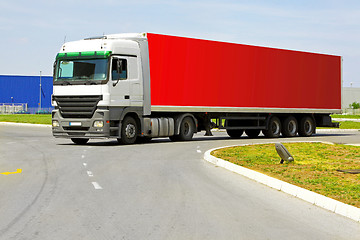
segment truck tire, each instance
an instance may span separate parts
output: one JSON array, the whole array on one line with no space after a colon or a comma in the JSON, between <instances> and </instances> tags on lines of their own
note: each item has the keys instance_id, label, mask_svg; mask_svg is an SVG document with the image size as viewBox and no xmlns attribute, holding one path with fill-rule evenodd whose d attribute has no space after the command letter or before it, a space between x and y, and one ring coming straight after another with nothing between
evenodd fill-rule
<instances>
[{"instance_id":1,"label":"truck tire","mask_svg":"<svg viewBox=\"0 0 360 240\"><path fill-rule=\"evenodd\" d=\"M263 134L268 138L276 138L280 136L281 130L281 122L279 118L275 116L272 116L269 121L268 126L269 127L265 130L263 130Z\"/></svg>"},{"instance_id":2,"label":"truck tire","mask_svg":"<svg viewBox=\"0 0 360 240\"><path fill-rule=\"evenodd\" d=\"M195 124L192 118L190 117L185 117L182 121L180 126L180 130L179 135L177 135L170 137L171 140L180 141L187 141L191 140L195 131Z\"/></svg>"},{"instance_id":3,"label":"truck tire","mask_svg":"<svg viewBox=\"0 0 360 240\"><path fill-rule=\"evenodd\" d=\"M241 137L244 131L245 130L239 129L226 129L227 134L232 138L236 139Z\"/></svg>"},{"instance_id":4,"label":"truck tire","mask_svg":"<svg viewBox=\"0 0 360 240\"><path fill-rule=\"evenodd\" d=\"M84 145L90 140L87 138L71 138L72 142L73 142L78 145Z\"/></svg>"},{"instance_id":5,"label":"truck tire","mask_svg":"<svg viewBox=\"0 0 360 240\"><path fill-rule=\"evenodd\" d=\"M120 138L117 139L119 143L129 145L127 144L132 144L136 142L138 130L138 127L136 121L133 117L130 116L126 116L122 122L122 124L120 134Z\"/></svg>"},{"instance_id":6,"label":"truck tire","mask_svg":"<svg viewBox=\"0 0 360 240\"><path fill-rule=\"evenodd\" d=\"M313 118L309 116L306 116L301 119L299 127L299 131L298 132L300 136L304 137L308 137L312 135L315 131L316 125L315 127L315 122Z\"/></svg>"},{"instance_id":7,"label":"truck tire","mask_svg":"<svg viewBox=\"0 0 360 240\"><path fill-rule=\"evenodd\" d=\"M232 138L236 139L241 137L244 131L243 129L226 129L227 134ZM239 123L235 120L226 120L225 123L225 127L239 127Z\"/></svg>"},{"instance_id":8,"label":"truck tire","mask_svg":"<svg viewBox=\"0 0 360 240\"><path fill-rule=\"evenodd\" d=\"M245 130L246 135L250 138L254 138L258 137L259 133L260 135L260 130L258 129L249 129Z\"/></svg>"},{"instance_id":9,"label":"truck tire","mask_svg":"<svg viewBox=\"0 0 360 240\"><path fill-rule=\"evenodd\" d=\"M281 131L283 136L288 137L292 137L296 136L296 135L298 131L298 124L296 118L292 116L286 117L282 124L282 131Z\"/></svg>"}]
</instances>

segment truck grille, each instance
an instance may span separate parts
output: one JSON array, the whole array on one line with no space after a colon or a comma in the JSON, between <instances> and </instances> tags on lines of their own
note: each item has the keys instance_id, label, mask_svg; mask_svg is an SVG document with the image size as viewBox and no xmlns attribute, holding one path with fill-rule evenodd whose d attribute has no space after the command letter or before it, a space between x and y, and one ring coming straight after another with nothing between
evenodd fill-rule
<instances>
[{"instance_id":1,"label":"truck grille","mask_svg":"<svg viewBox=\"0 0 360 240\"><path fill-rule=\"evenodd\" d=\"M96 109L97 105L100 100L102 100L102 96L97 95L95 96L54 96L54 100L56 101L59 108L61 114L63 118L91 118L93 115Z\"/></svg>"}]
</instances>

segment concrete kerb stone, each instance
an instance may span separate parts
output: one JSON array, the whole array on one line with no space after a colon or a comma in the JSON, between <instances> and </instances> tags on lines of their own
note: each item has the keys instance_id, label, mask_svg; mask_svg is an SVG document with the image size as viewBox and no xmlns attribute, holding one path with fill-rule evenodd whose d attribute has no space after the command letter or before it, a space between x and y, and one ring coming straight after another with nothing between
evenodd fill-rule
<instances>
[{"instance_id":1,"label":"concrete kerb stone","mask_svg":"<svg viewBox=\"0 0 360 240\"><path fill-rule=\"evenodd\" d=\"M228 146L211 149L204 153L204 159L209 162L213 164L231 171L268 186L288 194L335 213L351 219L355 221L360 222L360 209L356 207L352 206L316 193L294 185L288 183L247 168L237 165L211 155L211 152L219 149L231 147L265 144L271 144L276 142L265 142L267 143L245 144ZM298 141L301 142L320 142L322 141ZM322 142L328 144L334 144L329 142Z\"/></svg>"},{"instance_id":2,"label":"concrete kerb stone","mask_svg":"<svg viewBox=\"0 0 360 240\"><path fill-rule=\"evenodd\" d=\"M21 123L5 122L0 122L0 125L6 125L21 126L39 127L45 127L50 128L53 126L46 124L37 124L25 123Z\"/></svg>"},{"instance_id":3,"label":"concrete kerb stone","mask_svg":"<svg viewBox=\"0 0 360 240\"><path fill-rule=\"evenodd\" d=\"M316 129L316 133L321 132L356 132L360 131L359 129Z\"/></svg>"},{"instance_id":4,"label":"concrete kerb stone","mask_svg":"<svg viewBox=\"0 0 360 240\"><path fill-rule=\"evenodd\" d=\"M333 121L349 121L356 122L360 122L360 119L356 119L346 118L332 118Z\"/></svg>"}]
</instances>

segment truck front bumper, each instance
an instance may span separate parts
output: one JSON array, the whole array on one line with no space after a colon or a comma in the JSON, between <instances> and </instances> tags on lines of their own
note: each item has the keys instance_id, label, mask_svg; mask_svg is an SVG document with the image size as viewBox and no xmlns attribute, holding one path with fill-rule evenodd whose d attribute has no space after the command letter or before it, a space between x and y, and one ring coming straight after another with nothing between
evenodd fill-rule
<instances>
[{"instance_id":1,"label":"truck front bumper","mask_svg":"<svg viewBox=\"0 0 360 240\"><path fill-rule=\"evenodd\" d=\"M101 139L105 139L110 138L110 131L109 110L101 109L97 109L93 115L91 119L77 118L63 118L60 113L59 109L52 110L52 132L54 137L63 138L85 138L92 139L96 138Z\"/></svg>"}]
</instances>

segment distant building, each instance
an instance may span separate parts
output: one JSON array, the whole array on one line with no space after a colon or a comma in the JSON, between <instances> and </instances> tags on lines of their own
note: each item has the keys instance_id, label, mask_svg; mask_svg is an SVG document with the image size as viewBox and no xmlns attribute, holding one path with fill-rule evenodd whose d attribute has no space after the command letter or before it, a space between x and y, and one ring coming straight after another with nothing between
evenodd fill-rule
<instances>
[{"instance_id":1,"label":"distant building","mask_svg":"<svg viewBox=\"0 0 360 240\"><path fill-rule=\"evenodd\" d=\"M360 88L345 87L343 88L342 103L342 109L346 109L350 107L348 106L354 102L359 102L360 104Z\"/></svg>"},{"instance_id":2,"label":"distant building","mask_svg":"<svg viewBox=\"0 0 360 240\"><path fill-rule=\"evenodd\" d=\"M5 104L9 105L14 104L26 104L27 110L31 112L36 112L39 108L40 98L41 96L41 108L44 109L49 110L52 108L51 103L51 99L53 83L53 76L41 76L41 92L40 89L40 76L28 76L6 75L0 75L0 106Z\"/></svg>"}]
</instances>

